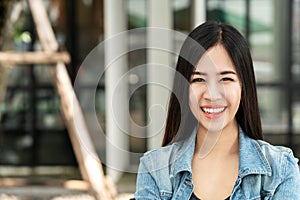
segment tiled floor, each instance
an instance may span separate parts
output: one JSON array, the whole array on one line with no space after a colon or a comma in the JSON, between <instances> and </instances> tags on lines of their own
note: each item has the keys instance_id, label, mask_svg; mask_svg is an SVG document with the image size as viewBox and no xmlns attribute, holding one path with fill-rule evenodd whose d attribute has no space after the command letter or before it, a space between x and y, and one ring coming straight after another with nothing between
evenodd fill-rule
<instances>
[{"instance_id":1,"label":"tiled floor","mask_svg":"<svg viewBox=\"0 0 300 200\"><path fill-rule=\"evenodd\" d=\"M3 187L3 184L0 188L0 200L72 200L95 200L94 196L91 195L87 190L83 188L73 189L69 189L64 187L60 184L55 185L55 181L52 180L50 185L45 182L45 184L38 184L36 181L35 184L24 185L20 185L14 186L13 183L9 186ZM119 194L124 194L118 199L128 199L133 196L128 194L134 193L135 188L135 184L136 174L124 174L117 184L117 189ZM61 183L61 181L57 181L57 183ZM18 179L19 183L21 181ZM13 181L13 179L10 180Z\"/></svg>"}]
</instances>

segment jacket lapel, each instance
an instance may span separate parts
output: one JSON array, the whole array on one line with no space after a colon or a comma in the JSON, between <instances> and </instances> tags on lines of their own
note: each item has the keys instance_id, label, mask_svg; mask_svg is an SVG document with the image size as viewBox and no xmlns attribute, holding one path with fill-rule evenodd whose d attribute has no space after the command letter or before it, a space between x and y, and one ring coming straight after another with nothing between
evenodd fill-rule
<instances>
[{"instance_id":1,"label":"jacket lapel","mask_svg":"<svg viewBox=\"0 0 300 200\"><path fill-rule=\"evenodd\" d=\"M265 174L269 176L273 175L272 174L270 165L267 160L262 151L260 146L256 140L250 138L245 134L241 128L240 126L239 128L239 141L240 149L239 154L240 152L239 159L239 175L241 178L250 174Z\"/></svg>"}]
</instances>

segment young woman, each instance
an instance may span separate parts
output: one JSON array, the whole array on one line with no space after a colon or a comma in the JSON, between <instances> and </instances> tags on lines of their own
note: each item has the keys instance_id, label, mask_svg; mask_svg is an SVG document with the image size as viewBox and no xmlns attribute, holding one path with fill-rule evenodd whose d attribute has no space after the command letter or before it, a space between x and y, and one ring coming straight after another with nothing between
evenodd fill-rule
<instances>
[{"instance_id":1,"label":"young woman","mask_svg":"<svg viewBox=\"0 0 300 200\"><path fill-rule=\"evenodd\" d=\"M137 187L134 199L158 199L195 200L199 199L206 200L219 200L228 199L241 200L270 199L300 200L300 176L297 160L289 148L272 146L263 140L252 60L248 46L242 35L232 26L215 22L206 22L193 30L188 36L183 45L178 59L174 81L173 90L170 99L165 134L161 148L148 152L141 158L137 180Z\"/></svg>"}]
</instances>

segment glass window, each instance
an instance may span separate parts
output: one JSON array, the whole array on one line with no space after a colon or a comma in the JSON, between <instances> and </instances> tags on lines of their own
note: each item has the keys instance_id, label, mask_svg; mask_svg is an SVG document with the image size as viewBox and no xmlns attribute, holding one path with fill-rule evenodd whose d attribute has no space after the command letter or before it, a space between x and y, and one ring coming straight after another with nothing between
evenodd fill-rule
<instances>
[{"instance_id":1,"label":"glass window","mask_svg":"<svg viewBox=\"0 0 300 200\"><path fill-rule=\"evenodd\" d=\"M273 12L274 14L273 1L271 0L251 0L250 3L250 18L251 20L249 40L251 48L252 57L253 57L255 73L257 82L268 82L277 81L281 80L280 73L280 69L277 69L274 64L274 33L273 29L274 17Z\"/></svg>"},{"instance_id":2,"label":"glass window","mask_svg":"<svg viewBox=\"0 0 300 200\"><path fill-rule=\"evenodd\" d=\"M286 133L287 131L287 126L288 122L287 115L286 100L284 97L284 91L280 89L282 88L268 87L258 87L258 98L260 109L261 119L264 133L269 133L273 134L280 133Z\"/></svg>"},{"instance_id":3,"label":"glass window","mask_svg":"<svg viewBox=\"0 0 300 200\"><path fill-rule=\"evenodd\" d=\"M190 1L188 0L174 0L173 3L173 14L174 26L174 30L184 32L189 32L191 28L191 15L192 11L191 10Z\"/></svg>"},{"instance_id":4,"label":"glass window","mask_svg":"<svg viewBox=\"0 0 300 200\"><path fill-rule=\"evenodd\" d=\"M293 129L294 136L293 134L293 141L294 145L293 148L295 156L299 158L300 156L300 94L299 92L300 88L295 88L293 92L294 96L293 94L294 99L293 97L292 111L293 127L294 131Z\"/></svg>"},{"instance_id":5,"label":"glass window","mask_svg":"<svg viewBox=\"0 0 300 200\"><path fill-rule=\"evenodd\" d=\"M129 93L133 95L130 96L129 107L131 120L130 121L130 131L132 135L130 138L130 150L134 152L146 152L146 128L143 129L143 131L137 130L136 126L146 127L147 116L146 115L146 99L147 87L139 85L142 83L146 83L147 75L146 68L140 68L142 70L138 70L138 69L146 63L147 55L146 49L137 49L127 53L128 59L128 68L132 70L128 76L129 80ZM146 38L146 32L143 30L129 35L129 46L134 49L135 45L147 46L145 45ZM138 159L131 159L131 164L138 164ZM139 135L139 137L135 136Z\"/></svg>"},{"instance_id":6,"label":"glass window","mask_svg":"<svg viewBox=\"0 0 300 200\"><path fill-rule=\"evenodd\" d=\"M31 135L26 131L19 129L20 130L11 131L9 134L5 132L1 133L1 137L0 148L1 148L0 155L0 163L1 165L5 164L10 165L19 165L21 164L26 165L30 165L32 156L32 152L31 149L33 144L33 140Z\"/></svg>"},{"instance_id":7,"label":"glass window","mask_svg":"<svg viewBox=\"0 0 300 200\"><path fill-rule=\"evenodd\" d=\"M294 136L294 149L293 147L295 157L299 158L300 156L300 135L298 134Z\"/></svg>"},{"instance_id":8,"label":"glass window","mask_svg":"<svg viewBox=\"0 0 300 200\"><path fill-rule=\"evenodd\" d=\"M57 97L56 92L53 87L52 89L39 89L37 92L37 101L36 106L37 112L36 127L40 129L59 129L63 130L65 126L64 125L60 110L60 104L58 96Z\"/></svg>"},{"instance_id":9,"label":"glass window","mask_svg":"<svg viewBox=\"0 0 300 200\"><path fill-rule=\"evenodd\" d=\"M300 52L300 0L294 0L293 3L292 7L293 11L292 22L292 30L291 34L292 44L292 78L291 83L294 87L293 91L292 110L293 134L294 133L293 137L295 156L299 158L300 156L300 92L299 94L300 88L300 84L299 86L300 78L300 56L299 58Z\"/></svg>"},{"instance_id":10,"label":"glass window","mask_svg":"<svg viewBox=\"0 0 300 200\"><path fill-rule=\"evenodd\" d=\"M54 77L50 68L54 66L42 65L35 65L34 69L34 73L35 75L37 84L43 85L47 84L48 85L54 85Z\"/></svg>"},{"instance_id":11,"label":"glass window","mask_svg":"<svg viewBox=\"0 0 300 200\"><path fill-rule=\"evenodd\" d=\"M292 108L292 115L293 119L294 131L295 133L300 135L300 95L299 90L300 88L296 88L298 89L294 89L294 96Z\"/></svg>"},{"instance_id":12,"label":"glass window","mask_svg":"<svg viewBox=\"0 0 300 200\"><path fill-rule=\"evenodd\" d=\"M292 6L293 8L293 14L292 18L293 22L292 27L292 51L293 61L292 70L293 80L297 81L298 83L300 80L300 56L299 58L300 52L300 9L300 0L295 0L293 1L294 5Z\"/></svg>"},{"instance_id":13,"label":"glass window","mask_svg":"<svg viewBox=\"0 0 300 200\"><path fill-rule=\"evenodd\" d=\"M13 87L8 87L6 93L6 95L4 101L2 105L1 116L1 127L4 129L14 129L27 130L30 122L30 116L28 112L29 110L29 96L27 92L20 89L21 88Z\"/></svg>"},{"instance_id":14,"label":"glass window","mask_svg":"<svg viewBox=\"0 0 300 200\"><path fill-rule=\"evenodd\" d=\"M145 0L128 0L127 6L128 18L128 29L138 28L142 27L146 27L147 21L147 11L146 7L147 5Z\"/></svg>"},{"instance_id":15,"label":"glass window","mask_svg":"<svg viewBox=\"0 0 300 200\"><path fill-rule=\"evenodd\" d=\"M11 69L9 75L8 73L7 85L8 87L13 85L16 86L26 86L28 85L30 80L28 75L29 73L29 67L24 65L18 65L20 66L15 66Z\"/></svg>"},{"instance_id":16,"label":"glass window","mask_svg":"<svg viewBox=\"0 0 300 200\"><path fill-rule=\"evenodd\" d=\"M246 6L245 1L235 0L226 0L228 1L220 0L208 0L207 3L207 19L210 20L214 20L223 22L228 23L234 26L240 31L243 33L245 33L246 22L245 18L246 14Z\"/></svg>"},{"instance_id":17,"label":"glass window","mask_svg":"<svg viewBox=\"0 0 300 200\"><path fill-rule=\"evenodd\" d=\"M72 148L66 148L66 146L71 146L71 144L68 135L65 131L60 131L50 132L44 131L43 134L39 134L38 139L36 142L38 148L35 152L36 156L36 160L35 161L37 165L57 165L59 162L59 165L75 165L76 161Z\"/></svg>"}]
</instances>

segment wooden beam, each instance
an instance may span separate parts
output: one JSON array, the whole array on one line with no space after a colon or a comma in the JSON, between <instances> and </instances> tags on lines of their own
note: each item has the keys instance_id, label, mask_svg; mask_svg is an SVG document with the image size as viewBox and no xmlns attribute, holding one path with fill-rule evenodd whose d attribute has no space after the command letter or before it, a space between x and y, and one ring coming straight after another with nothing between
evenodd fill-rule
<instances>
[{"instance_id":1,"label":"wooden beam","mask_svg":"<svg viewBox=\"0 0 300 200\"><path fill-rule=\"evenodd\" d=\"M38 52L0 52L0 64L53 64L58 62L69 63L70 63L70 57L68 53L66 52L52 52L40 51Z\"/></svg>"},{"instance_id":2,"label":"wooden beam","mask_svg":"<svg viewBox=\"0 0 300 200\"><path fill-rule=\"evenodd\" d=\"M103 171L101 162L94 147L93 143L90 137L82 111L71 82L65 65L61 62L58 62L55 68L52 68L58 93L60 97L61 109L72 144L83 178L90 183L92 191L94 192L95 196L98 200L109 200L113 199L112 194L108 189L108 188ZM52 28L45 9L41 0L27 0L29 4L35 24L40 42L41 42L42 48L46 51L52 51L54 52L58 50L58 45Z\"/></svg>"},{"instance_id":3,"label":"wooden beam","mask_svg":"<svg viewBox=\"0 0 300 200\"><path fill-rule=\"evenodd\" d=\"M47 13L45 9L42 1L40 0L34 1L36 0L28 0L30 8L31 11L39 39L41 43L43 49L47 51L57 51L59 47L59 45L57 41L49 19Z\"/></svg>"}]
</instances>

